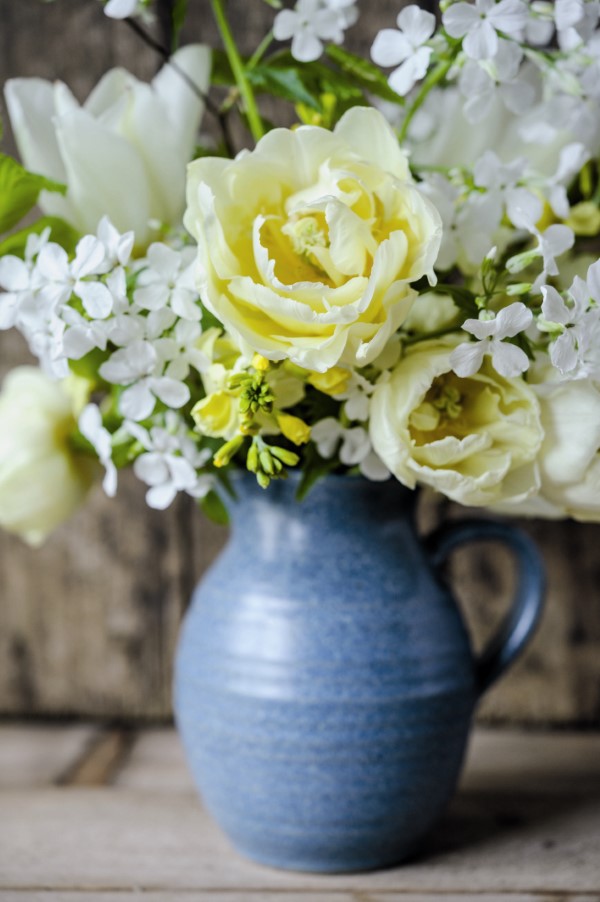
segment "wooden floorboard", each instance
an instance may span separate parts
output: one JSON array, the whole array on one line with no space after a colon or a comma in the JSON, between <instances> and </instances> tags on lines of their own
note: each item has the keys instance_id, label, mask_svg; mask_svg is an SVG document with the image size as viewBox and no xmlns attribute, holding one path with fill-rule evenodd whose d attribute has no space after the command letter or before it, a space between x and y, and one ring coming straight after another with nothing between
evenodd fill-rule
<instances>
[{"instance_id":1,"label":"wooden floorboard","mask_svg":"<svg viewBox=\"0 0 600 902\"><path fill-rule=\"evenodd\" d=\"M187 773L178 739L172 730L148 730L134 737L125 731L85 729L59 742L60 734L23 730L20 742L14 737L18 727L0 728L4 787L0 793L0 902L124 902L133 898L149 902L181 902L193 899L220 902L403 902L501 902L600 902L600 736L593 734L555 734L492 730L476 731L461 787L442 824L432 833L419 859L396 869L366 874L327 877L282 872L252 864L236 854L202 808ZM24 751L32 741L47 749L54 767L50 768L41 755L37 772ZM66 785L56 785L58 772L72 774Z\"/></svg>"}]
</instances>

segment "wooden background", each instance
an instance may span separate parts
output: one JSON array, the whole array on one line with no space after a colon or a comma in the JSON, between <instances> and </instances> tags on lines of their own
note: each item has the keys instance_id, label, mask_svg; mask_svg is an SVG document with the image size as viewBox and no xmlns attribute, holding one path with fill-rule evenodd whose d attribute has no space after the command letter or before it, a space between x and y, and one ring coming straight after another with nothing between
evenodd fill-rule
<instances>
[{"instance_id":1,"label":"wooden background","mask_svg":"<svg viewBox=\"0 0 600 902\"><path fill-rule=\"evenodd\" d=\"M190 499L181 499L166 513L151 512L144 504L144 488L129 474L122 479L118 500L109 501L99 493L39 551L28 550L19 540L0 534L0 714L7 715L161 719L170 716L171 661L180 619L193 585L226 538L225 531L202 520ZM550 589L544 621L527 655L487 697L480 711L481 719L535 723L598 725L600 714L600 526L537 522L521 524L540 543L549 569ZM141 77L151 77L158 60L122 23L112 23L103 16L98 0L2 0L0 7L0 82L17 75L64 79L82 100L105 70L121 63ZM459 553L454 566L455 583L477 644L493 630L506 606L511 584L507 555L476 550ZM259 0L230 0L242 49L252 50L272 19L273 11ZM379 27L392 24L400 5L398 0L361 1L363 14L348 43L355 49L367 49ZM192 10L186 40L216 41L207 0L190 0ZM17 335L0 334L0 374L28 357ZM464 511L431 498L424 503L421 515L423 529ZM7 133L3 149L13 150Z\"/></svg>"}]
</instances>

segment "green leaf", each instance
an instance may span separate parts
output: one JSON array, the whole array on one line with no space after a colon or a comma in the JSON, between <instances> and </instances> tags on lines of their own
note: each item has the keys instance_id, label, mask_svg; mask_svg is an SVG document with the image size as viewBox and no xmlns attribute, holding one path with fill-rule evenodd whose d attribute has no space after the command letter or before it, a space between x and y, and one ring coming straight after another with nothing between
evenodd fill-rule
<instances>
[{"instance_id":1,"label":"green leaf","mask_svg":"<svg viewBox=\"0 0 600 902\"><path fill-rule=\"evenodd\" d=\"M336 45L329 45L326 50L327 55L346 75L351 77L354 84L377 96L399 105L404 105L404 99L391 89L385 76L378 68L367 60L350 52L343 48Z\"/></svg>"},{"instance_id":2,"label":"green leaf","mask_svg":"<svg viewBox=\"0 0 600 902\"><path fill-rule=\"evenodd\" d=\"M204 514L212 521L220 525L228 525L230 521L229 514L221 498L216 492L211 490L206 496L199 501L199 505Z\"/></svg>"},{"instance_id":3,"label":"green leaf","mask_svg":"<svg viewBox=\"0 0 600 902\"><path fill-rule=\"evenodd\" d=\"M185 21L188 7L188 0L174 0L172 10L173 40L173 51L177 48L179 41L179 36Z\"/></svg>"},{"instance_id":4,"label":"green leaf","mask_svg":"<svg viewBox=\"0 0 600 902\"><path fill-rule=\"evenodd\" d=\"M281 0L264 0L265 3L272 8L278 10L282 9L283 4L282 4Z\"/></svg>"},{"instance_id":5,"label":"green leaf","mask_svg":"<svg viewBox=\"0 0 600 902\"><path fill-rule=\"evenodd\" d=\"M321 109L318 101L304 83L301 69L297 67L272 67L264 65L256 67L248 72L248 78L252 85L260 91L264 91L292 102L305 104L316 110Z\"/></svg>"},{"instance_id":6,"label":"green leaf","mask_svg":"<svg viewBox=\"0 0 600 902\"><path fill-rule=\"evenodd\" d=\"M66 186L36 174L29 172L16 161L5 154L0 154L0 233L10 230L31 210L36 203L39 195L42 190L65 194Z\"/></svg>"},{"instance_id":7,"label":"green leaf","mask_svg":"<svg viewBox=\"0 0 600 902\"><path fill-rule=\"evenodd\" d=\"M40 234L45 228L50 227L50 236L51 240L61 245L69 254L74 253L80 234L61 218L46 216L40 218L30 226L13 233L0 242L0 257L9 253L23 258L29 234Z\"/></svg>"}]
</instances>

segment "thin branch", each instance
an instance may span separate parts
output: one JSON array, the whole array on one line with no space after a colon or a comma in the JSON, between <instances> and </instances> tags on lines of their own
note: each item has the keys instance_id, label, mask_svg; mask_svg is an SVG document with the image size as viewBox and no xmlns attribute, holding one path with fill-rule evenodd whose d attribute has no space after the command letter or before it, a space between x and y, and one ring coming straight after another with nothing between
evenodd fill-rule
<instances>
[{"instance_id":1,"label":"thin branch","mask_svg":"<svg viewBox=\"0 0 600 902\"><path fill-rule=\"evenodd\" d=\"M211 99L178 64L174 62L168 50L141 27L137 21L131 18L127 18L122 21L149 47L154 51L177 73L193 92L205 105L208 112L216 118L221 130L224 144L229 155L233 157L235 153L235 146L230 131L228 118Z\"/></svg>"}]
</instances>

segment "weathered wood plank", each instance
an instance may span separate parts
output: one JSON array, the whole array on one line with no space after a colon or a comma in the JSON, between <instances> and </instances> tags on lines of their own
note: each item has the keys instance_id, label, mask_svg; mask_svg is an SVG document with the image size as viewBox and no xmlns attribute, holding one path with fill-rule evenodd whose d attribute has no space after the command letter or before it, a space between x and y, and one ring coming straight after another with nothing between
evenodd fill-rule
<instances>
[{"instance_id":1,"label":"weathered wood plank","mask_svg":"<svg viewBox=\"0 0 600 902\"><path fill-rule=\"evenodd\" d=\"M446 892L595 892L600 884L600 831L598 798L518 796L479 793L459 796L418 860L396 869L369 874L323 878L276 871L254 865L237 856L193 796L141 793L124 789L31 789L5 793L0 800L0 888L52 887L65 890L82 888L155 890L165 888L207 891L214 888L238 891L311 890Z\"/></svg>"},{"instance_id":2,"label":"weathered wood plank","mask_svg":"<svg viewBox=\"0 0 600 902\"><path fill-rule=\"evenodd\" d=\"M201 902L466 902L521 902L598 902L598 894L526 894L469 893L467 897L453 893L419 894L399 892L374 893L360 892L353 893L305 892L282 893L267 891L239 893L212 889L208 891L152 891L143 893L143 902L188 902L192 899L197 899ZM67 901L63 892L19 890L0 891L0 902L129 902L133 899L140 899L140 894L135 888L128 892L95 892L69 892Z\"/></svg>"},{"instance_id":3,"label":"weathered wood plank","mask_svg":"<svg viewBox=\"0 0 600 902\"><path fill-rule=\"evenodd\" d=\"M59 782L72 767L86 755L87 751L93 744L99 733L98 728L91 725L56 726L15 724L11 725L0 725L0 789L23 787L48 786Z\"/></svg>"},{"instance_id":4,"label":"weathered wood plank","mask_svg":"<svg viewBox=\"0 0 600 902\"><path fill-rule=\"evenodd\" d=\"M112 890L175 891L267 895L271 892L375 894L443 894L469 897L473 894L598 894L600 876L600 735L532 735L486 731L476 734L462 787L443 821L430 837L419 859L395 869L370 874L323 877L282 872L253 865L236 855L190 791L158 776L153 789L144 789L161 748L167 757L167 772L182 766L164 734L150 734L133 753L115 786L100 789L78 788L4 791L0 796L0 889ZM134 791L136 770L145 776ZM537 761L540 765L533 780L531 775Z\"/></svg>"}]
</instances>

